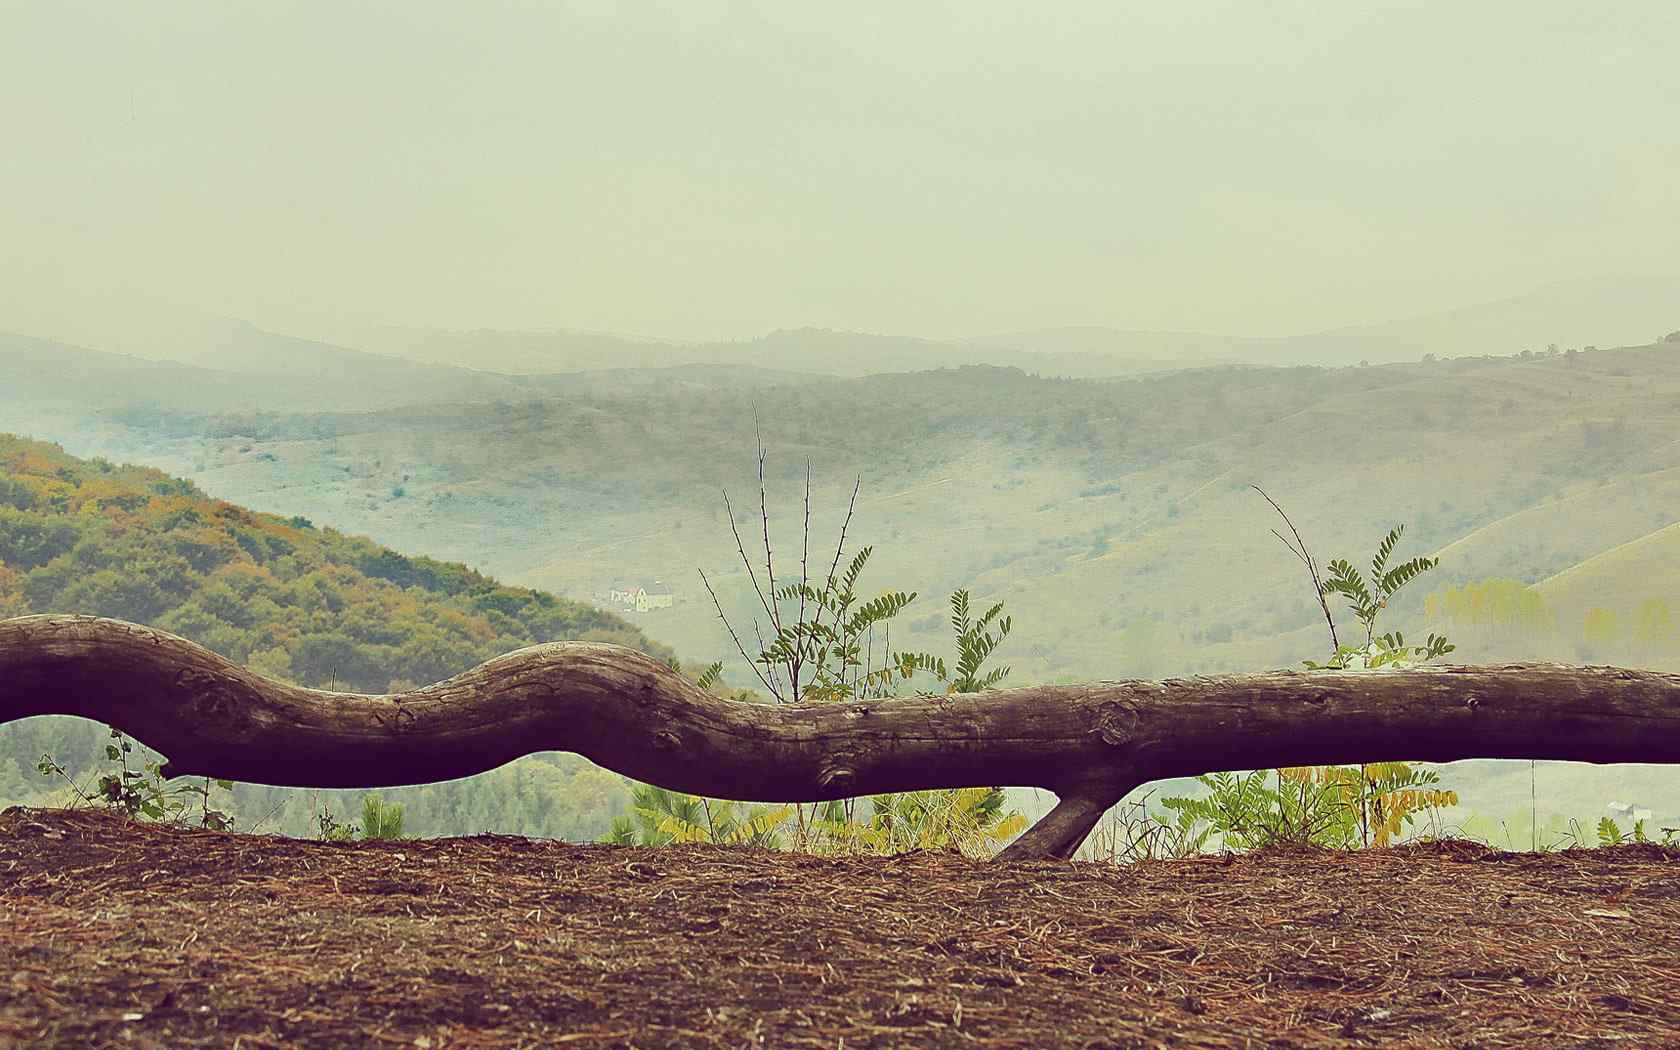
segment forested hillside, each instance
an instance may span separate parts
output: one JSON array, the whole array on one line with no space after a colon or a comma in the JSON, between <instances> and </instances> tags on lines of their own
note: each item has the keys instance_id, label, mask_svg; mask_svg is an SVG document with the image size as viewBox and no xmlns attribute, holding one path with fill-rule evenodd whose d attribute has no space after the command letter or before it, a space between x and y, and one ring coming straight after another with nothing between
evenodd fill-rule
<instances>
[{"instance_id":1,"label":"forested hillside","mask_svg":"<svg viewBox=\"0 0 1680 1050\"><path fill-rule=\"evenodd\" d=\"M628 645L670 660L672 653L614 614L528 588L507 587L462 565L402 555L366 539L210 499L192 484L152 469L75 458L52 445L0 434L0 617L53 611L97 614L148 623L199 642L266 675L320 687L379 692L437 681L508 650L554 639L588 639ZM528 760L486 778L469 793L448 784L393 795L411 798L410 827L440 831L488 824L561 834L597 835L611 819L621 781L576 760L556 757ZM41 753L51 753L79 774L99 751L104 731L80 720L42 719L0 728L0 803L39 798L51 786L33 768ZM302 800L243 785L239 790L240 815L259 817L280 804L275 822L298 831L309 817Z\"/></svg>"}]
</instances>

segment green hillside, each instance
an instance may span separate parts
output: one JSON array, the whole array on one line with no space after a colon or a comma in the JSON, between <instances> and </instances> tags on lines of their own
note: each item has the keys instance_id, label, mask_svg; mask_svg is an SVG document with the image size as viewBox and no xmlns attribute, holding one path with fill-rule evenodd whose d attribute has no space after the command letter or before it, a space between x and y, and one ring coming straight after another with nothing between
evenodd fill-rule
<instances>
[{"instance_id":1,"label":"green hillside","mask_svg":"<svg viewBox=\"0 0 1680 1050\"><path fill-rule=\"evenodd\" d=\"M1515 579L1493 577L1438 589L1426 602L1425 617L1431 627L1448 631L1481 661L1550 659L1641 666L1664 670L1680 669L1680 626L1676 606L1680 601L1680 522L1614 546L1531 585ZM1444 556L1463 551L1455 544Z\"/></svg>"},{"instance_id":2,"label":"green hillside","mask_svg":"<svg viewBox=\"0 0 1680 1050\"><path fill-rule=\"evenodd\" d=\"M1680 602L1680 521L1605 551L1541 582L1536 588L1555 607L1582 612L1596 608L1619 615L1628 615L1652 602L1667 604Z\"/></svg>"},{"instance_id":3,"label":"green hillside","mask_svg":"<svg viewBox=\"0 0 1680 1050\"><path fill-rule=\"evenodd\" d=\"M545 641L579 638L624 644L670 660L674 655L616 615L533 589L509 587L459 564L400 554L366 539L209 499L191 483L152 469L75 458L53 445L0 434L0 617L55 611L106 615L150 624L189 638L268 675L314 686L381 692L437 681L508 650ZM417 829L447 830L473 810L483 826L592 834L613 815L605 797L618 789L617 779L571 759L534 759L538 771L508 767L472 792L446 784L429 789L432 805L413 805L410 824ZM45 787L33 766L43 751L84 769L101 744L98 728L74 719L36 719L0 728L0 804L36 798ZM273 807L271 793L241 788L244 813ZM591 804L585 828L556 828L561 818ZM498 785L517 797L497 800Z\"/></svg>"}]
</instances>

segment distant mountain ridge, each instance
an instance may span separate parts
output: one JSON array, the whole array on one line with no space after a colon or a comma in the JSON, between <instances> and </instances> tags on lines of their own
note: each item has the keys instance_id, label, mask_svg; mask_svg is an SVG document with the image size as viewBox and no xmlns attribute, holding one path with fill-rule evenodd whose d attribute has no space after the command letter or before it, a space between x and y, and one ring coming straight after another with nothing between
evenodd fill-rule
<instances>
[{"instance_id":1,"label":"distant mountain ridge","mask_svg":"<svg viewBox=\"0 0 1680 1050\"><path fill-rule=\"evenodd\" d=\"M140 357L276 379L263 392L281 400L307 401L320 408L385 407L410 401L519 399L527 395L521 377L616 370L715 367L768 370L784 379L796 374L854 377L990 363L1048 377L1101 378L1232 364L1338 366L1418 360L1429 353L1439 357L1503 355L1550 346L1643 345L1680 327L1680 277L1606 278L1551 285L1524 295L1394 320L1283 336L1252 336L1075 325L947 339L809 327L779 329L747 340L682 341L582 330L450 330L393 326L347 328L329 342L273 332L241 320L196 315L184 310L153 312L130 328L109 320L97 325L59 319L63 331L41 330L50 320L35 319L30 328L37 343L78 344Z\"/></svg>"},{"instance_id":2,"label":"distant mountain ridge","mask_svg":"<svg viewBox=\"0 0 1680 1050\"><path fill-rule=\"evenodd\" d=\"M1282 336L1249 336L1173 331L1128 330L1096 325L1073 325L950 339L936 339L808 327L776 330L754 339L690 342L572 331L500 331L450 332L389 326L346 334L346 343L419 361L473 360L478 367L499 371L538 372L701 363L722 363L851 376L978 364L1012 366L1040 375L1088 378L1227 364L1274 365L1345 365L1416 360L1429 353L1441 356L1503 355L1555 345L1643 345L1680 326L1680 277L1632 277L1554 284L1524 295L1399 319Z\"/></svg>"},{"instance_id":3,"label":"distant mountain ridge","mask_svg":"<svg viewBox=\"0 0 1680 1050\"><path fill-rule=\"evenodd\" d=\"M454 330L379 326L349 330L338 337L342 342L374 352L435 364L456 363L470 356L480 358L478 367L508 374L551 374L556 372L630 368L653 368L685 363L672 355L690 344L617 334L568 330Z\"/></svg>"},{"instance_id":4,"label":"distant mountain ridge","mask_svg":"<svg viewBox=\"0 0 1680 1050\"><path fill-rule=\"evenodd\" d=\"M665 342L593 333L526 331L443 332L386 327L350 336L359 345L386 354L424 362L468 358L487 370L531 375L630 369L725 367L784 373L855 378L875 374L913 372L978 363L1014 367L1037 374L1089 377L1130 375L1185 366L1169 357L1138 359L984 346L896 335L813 328L782 329L751 339L690 343Z\"/></svg>"},{"instance_id":5,"label":"distant mountain ridge","mask_svg":"<svg viewBox=\"0 0 1680 1050\"><path fill-rule=\"evenodd\" d=\"M448 400L467 401L530 396L516 378L467 369L427 365L253 330L244 343L218 343L194 353L164 358L76 346L32 336L0 332L0 402L62 403L106 407L154 401L184 408L238 410L349 410Z\"/></svg>"},{"instance_id":6,"label":"distant mountain ridge","mask_svg":"<svg viewBox=\"0 0 1680 1050\"><path fill-rule=\"evenodd\" d=\"M1081 353L1266 364L1348 365L1366 361L1382 363L1417 360L1425 353L1446 356L1503 355L1550 346L1641 345L1657 340L1680 323L1680 279L1655 277L1555 284L1525 295L1406 318L1279 337L1250 337L1180 332L1130 331L1097 326L1061 327L965 339L968 345L1059 353Z\"/></svg>"}]
</instances>

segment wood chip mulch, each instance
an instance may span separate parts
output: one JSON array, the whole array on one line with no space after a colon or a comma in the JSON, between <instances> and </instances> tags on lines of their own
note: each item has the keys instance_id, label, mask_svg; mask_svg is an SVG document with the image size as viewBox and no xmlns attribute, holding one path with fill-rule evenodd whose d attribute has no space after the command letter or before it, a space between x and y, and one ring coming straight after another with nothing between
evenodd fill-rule
<instances>
[{"instance_id":1,"label":"wood chip mulch","mask_svg":"<svg viewBox=\"0 0 1680 1050\"><path fill-rule=\"evenodd\" d=\"M991 864L924 852L887 859L837 859L715 847L619 848L500 837L338 844L161 828L102 813L10 809L0 816L0 1046L55 1047L790 1047L995 1047L1680 1046L1680 851L1645 845L1529 856L1452 843L1356 853L1294 850L1119 867L1091 863Z\"/></svg>"}]
</instances>

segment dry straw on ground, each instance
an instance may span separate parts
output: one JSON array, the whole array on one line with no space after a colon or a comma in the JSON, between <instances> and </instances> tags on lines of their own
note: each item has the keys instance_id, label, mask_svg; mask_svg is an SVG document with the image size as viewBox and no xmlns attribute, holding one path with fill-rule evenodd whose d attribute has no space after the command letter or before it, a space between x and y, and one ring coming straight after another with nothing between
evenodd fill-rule
<instances>
[{"instance_id":1,"label":"dry straw on ground","mask_svg":"<svg viewBox=\"0 0 1680 1050\"><path fill-rule=\"evenodd\" d=\"M1576 1047L1680 1045L1680 852L1646 845L1542 855L1506 855L1463 843L1366 852L1278 851L1119 868L1091 863L986 864L943 854L842 860L707 846L644 850L491 837L346 845L164 829L98 813L12 810L0 823L0 1045L86 1047L302 1046L531 1047L1227 1047L1360 1045Z\"/></svg>"}]
</instances>

